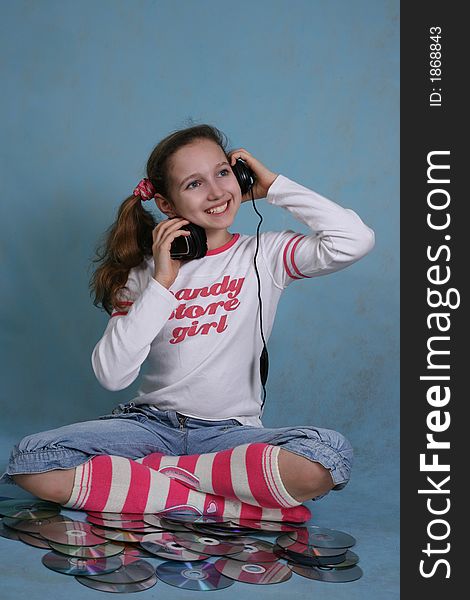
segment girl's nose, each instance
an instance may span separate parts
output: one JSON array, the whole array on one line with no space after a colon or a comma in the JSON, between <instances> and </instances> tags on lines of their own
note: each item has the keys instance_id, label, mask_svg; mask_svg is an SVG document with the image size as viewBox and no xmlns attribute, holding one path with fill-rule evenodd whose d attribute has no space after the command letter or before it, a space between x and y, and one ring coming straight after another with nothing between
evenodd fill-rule
<instances>
[{"instance_id":1,"label":"girl's nose","mask_svg":"<svg viewBox=\"0 0 470 600\"><path fill-rule=\"evenodd\" d=\"M209 182L208 191L208 198L216 200L224 194L224 191L220 185L218 181L211 181L213 182Z\"/></svg>"}]
</instances>

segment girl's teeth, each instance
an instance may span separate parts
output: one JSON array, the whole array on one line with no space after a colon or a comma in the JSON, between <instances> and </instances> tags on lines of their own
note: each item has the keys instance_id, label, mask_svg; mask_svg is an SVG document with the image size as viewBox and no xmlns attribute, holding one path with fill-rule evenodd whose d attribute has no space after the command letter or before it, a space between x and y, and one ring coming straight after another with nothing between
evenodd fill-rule
<instances>
[{"instance_id":1,"label":"girl's teeth","mask_svg":"<svg viewBox=\"0 0 470 600\"><path fill-rule=\"evenodd\" d=\"M219 207L206 211L209 214L218 214L223 212L226 210L227 206L228 203L225 203L225 204Z\"/></svg>"}]
</instances>

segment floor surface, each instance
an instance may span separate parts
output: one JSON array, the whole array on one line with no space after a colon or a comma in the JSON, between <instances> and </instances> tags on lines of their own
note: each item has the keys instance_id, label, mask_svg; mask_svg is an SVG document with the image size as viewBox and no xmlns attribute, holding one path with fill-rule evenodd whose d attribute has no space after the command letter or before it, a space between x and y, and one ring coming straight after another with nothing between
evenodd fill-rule
<instances>
[{"instance_id":1,"label":"floor surface","mask_svg":"<svg viewBox=\"0 0 470 600\"><path fill-rule=\"evenodd\" d=\"M256 594L257 600L331 600L395 600L399 598L399 543L398 490L391 487L391 479L371 485L357 475L342 492L334 492L317 502L305 502L312 512L311 524L345 531L356 538L356 544L352 549L360 558L359 565L363 571L362 579L347 583L332 583L313 581L294 573L288 581L279 584L259 585L237 582L227 588L210 592L210 598L229 600L242 600ZM7 600L85 600L106 594L82 586L73 577L51 571L42 565L41 558L46 551L0 537L0 599ZM163 598L167 600L206 597L207 592L179 589L159 580L153 588L134 594L119 594L119 597L134 597ZM15 497L30 497L17 486L0 485L0 496ZM74 518L84 519L85 513L77 511L68 511L64 509L61 513ZM276 537L263 535L262 539L274 542ZM162 563L163 559L149 559L156 566Z\"/></svg>"}]
</instances>

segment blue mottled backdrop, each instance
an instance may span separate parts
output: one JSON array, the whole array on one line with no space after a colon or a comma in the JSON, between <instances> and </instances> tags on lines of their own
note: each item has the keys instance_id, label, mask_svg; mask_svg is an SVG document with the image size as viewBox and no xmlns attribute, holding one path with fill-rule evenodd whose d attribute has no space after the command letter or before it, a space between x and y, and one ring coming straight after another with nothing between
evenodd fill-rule
<instances>
[{"instance_id":1,"label":"blue mottled backdrop","mask_svg":"<svg viewBox=\"0 0 470 600\"><path fill-rule=\"evenodd\" d=\"M213 123L227 134L231 147L244 147L268 167L356 211L377 234L374 252L346 270L327 276L293 283L282 298L270 343L270 374L264 424L271 427L316 424L343 432L355 446L356 461L352 479L346 489L310 506L318 523L352 531L362 543L363 580L346 586L324 586L336 598L397 598L399 366L399 0L279 0L220 2L213 0L41 0L1 2L2 90L0 101L2 115L1 286L1 468L5 464L10 446L24 434L94 417L135 396L137 384L117 393L101 389L91 369L90 354L107 323L107 315L93 306L88 290L93 253L101 235L114 219L116 208L142 177L149 152L162 137L191 121ZM285 212L261 202L264 230L288 228L308 231ZM232 231L255 232L258 219L248 202L241 208ZM299 598L310 597L306 581L298 578ZM19 493L6 485L0 494Z\"/></svg>"}]
</instances>

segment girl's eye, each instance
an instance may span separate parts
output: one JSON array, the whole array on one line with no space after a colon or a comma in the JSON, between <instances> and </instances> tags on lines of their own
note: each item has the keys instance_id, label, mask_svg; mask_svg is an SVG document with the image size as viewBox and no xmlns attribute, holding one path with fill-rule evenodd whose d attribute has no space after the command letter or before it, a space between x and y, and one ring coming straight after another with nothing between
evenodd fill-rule
<instances>
[{"instance_id":1,"label":"girl's eye","mask_svg":"<svg viewBox=\"0 0 470 600\"><path fill-rule=\"evenodd\" d=\"M199 182L195 180L188 184L187 188L191 189L195 189L191 186L194 186L192 185ZM229 170L228 169L224 169L219 172L220 173L218 174L223 173L229 174Z\"/></svg>"}]
</instances>

